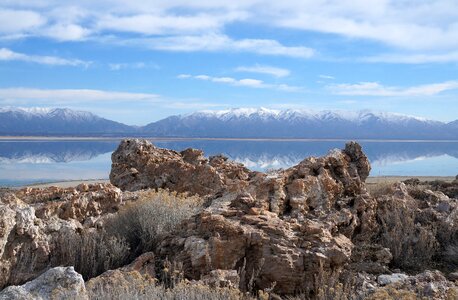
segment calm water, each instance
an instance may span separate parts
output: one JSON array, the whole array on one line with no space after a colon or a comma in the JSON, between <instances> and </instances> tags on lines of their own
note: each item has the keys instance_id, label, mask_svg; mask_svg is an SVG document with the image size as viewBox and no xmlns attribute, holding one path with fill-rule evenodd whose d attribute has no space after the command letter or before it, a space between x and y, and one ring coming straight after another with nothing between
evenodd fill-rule
<instances>
[{"instance_id":1,"label":"calm water","mask_svg":"<svg viewBox=\"0 0 458 300\"><path fill-rule=\"evenodd\" d=\"M0 186L11 186L42 182L87 179L107 179L109 174L111 165L111 152L115 150L120 141L0 141ZM454 176L458 174L458 142L361 142L362 145L372 164L371 176L388 176L392 175L407 176ZM261 170L283 168L296 164L306 157L326 154L331 149L344 147L345 141L223 141L187 140L185 141L153 141L157 146L177 150L182 150L190 147L203 149L207 155L223 154L234 160L244 163L248 167L254 170Z\"/></svg>"}]
</instances>

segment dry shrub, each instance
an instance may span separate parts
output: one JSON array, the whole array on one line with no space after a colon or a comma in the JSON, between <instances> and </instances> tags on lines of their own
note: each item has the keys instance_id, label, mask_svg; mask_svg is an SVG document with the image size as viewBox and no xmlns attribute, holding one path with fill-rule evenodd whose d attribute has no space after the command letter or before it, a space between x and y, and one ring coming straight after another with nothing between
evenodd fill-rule
<instances>
[{"instance_id":1,"label":"dry shrub","mask_svg":"<svg viewBox=\"0 0 458 300\"><path fill-rule=\"evenodd\" d=\"M116 217L111 219L106 226L107 230L120 237L126 239L136 254L152 250L160 238L164 235L173 231L181 222L197 213L203 209L203 200L196 196L190 196L162 190L157 191L151 190L139 191L138 200L128 205L121 210Z\"/></svg>"},{"instance_id":2,"label":"dry shrub","mask_svg":"<svg viewBox=\"0 0 458 300\"><path fill-rule=\"evenodd\" d=\"M125 207L116 214L106 217L102 228L81 229L76 232L72 230L61 230L58 234L52 256L52 266L74 266L76 271L83 275L85 279L94 277L108 270L117 268L126 264L140 254L152 249L161 236L170 232L179 225L181 221L191 216L202 209L202 200L197 197L188 197L165 191L158 191L149 190L138 192L138 199Z\"/></svg>"},{"instance_id":3,"label":"dry shrub","mask_svg":"<svg viewBox=\"0 0 458 300\"><path fill-rule=\"evenodd\" d=\"M136 300L151 299L174 300L178 299L183 300L240 300L255 300L255 299L241 292L237 289L229 288L216 288L198 283L191 283L185 280L176 283L174 287L170 288L163 284L159 284L155 279L143 277L137 272L133 272L125 275L113 285L96 284L88 283L87 288L89 295L89 299L93 300L118 299L131 299Z\"/></svg>"},{"instance_id":4,"label":"dry shrub","mask_svg":"<svg viewBox=\"0 0 458 300\"><path fill-rule=\"evenodd\" d=\"M397 289L393 287L389 286L387 287L378 289L371 295L367 298L365 299L372 300L415 300L422 299L421 297L417 297L417 293L410 291L401 289Z\"/></svg>"},{"instance_id":5,"label":"dry shrub","mask_svg":"<svg viewBox=\"0 0 458 300\"><path fill-rule=\"evenodd\" d=\"M431 264L433 256L437 253L438 243L435 237L436 233L436 228L431 225L422 225L416 222L416 208L414 203L408 203L402 200L390 197L384 197L378 200L377 218L379 229L378 243L385 247L389 248L393 256L393 262L394 267L415 271L416 270L421 270Z\"/></svg>"},{"instance_id":6,"label":"dry shrub","mask_svg":"<svg viewBox=\"0 0 458 300\"><path fill-rule=\"evenodd\" d=\"M373 197L377 198L386 195L392 194L393 192L393 182L383 181L379 181L381 182L373 183L367 183L366 186L368 191Z\"/></svg>"},{"instance_id":7,"label":"dry shrub","mask_svg":"<svg viewBox=\"0 0 458 300\"><path fill-rule=\"evenodd\" d=\"M74 266L75 270L82 275L86 280L101 274L107 270L120 267L129 262L130 253L130 249L125 240L108 233L104 230L89 229L78 232L70 231L59 233L53 254L53 265Z\"/></svg>"}]
</instances>

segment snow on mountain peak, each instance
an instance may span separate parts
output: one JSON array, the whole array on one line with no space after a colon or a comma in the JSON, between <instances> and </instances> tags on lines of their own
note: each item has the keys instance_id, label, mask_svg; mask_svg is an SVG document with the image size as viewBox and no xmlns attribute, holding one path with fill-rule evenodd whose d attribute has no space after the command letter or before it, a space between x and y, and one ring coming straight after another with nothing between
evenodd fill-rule
<instances>
[{"instance_id":1,"label":"snow on mountain peak","mask_svg":"<svg viewBox=\"0 0 458 300\"><path fill-rule=\"evenodd\" d=\"M63 108L49 108L33 107L29 108L19 107L5 107L0 109L0 113L4 113L11 112L18 113L26 116L27 117L56 117L68 120L73 119L86 120L98 118L97 116L89 112L83 111L79 111Z\"/></svg>"},{"instance_id":2,"label":"snow on mountain peak","mask_svg":"<svg viewBox=\"0 0 458 300\"><path fill-rule=\"evenodd\" d=\"M433 122L424 118L396 113L380 112L376 112L368 110L355 111L335 110L313 111L315 110L296 109L280 110L261 107L262 108L237 108L222 110L205 110L181 116L183 118L191 117L192 118L208 117L228 121L226 120L245 118L258 118L265 119L270 118L280 120L304 119L328 121L333 120L341 120L360 123L374 119L378 119L390 122L403 122L413 120L424 122Z\"/></svg>"}]
</instances>

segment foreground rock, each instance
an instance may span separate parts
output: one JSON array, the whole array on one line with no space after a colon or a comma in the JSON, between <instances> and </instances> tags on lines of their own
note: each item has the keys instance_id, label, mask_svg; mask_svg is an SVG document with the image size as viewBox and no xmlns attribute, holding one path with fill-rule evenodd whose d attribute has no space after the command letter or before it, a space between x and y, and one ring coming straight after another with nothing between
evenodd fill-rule
<instances>
[{"instance_id":1,"label":"foreground rock","mask_svg":"<svg viewBox=\"0 0 458 300\"><path fill-rule=\"evenodd\" d=\"M296 166L273 175L257 173L240 180L245 181L236 189L231 189L221 197L213 200L213 204L200 214L182 224L181 230L168 236L157 248L157 254L160 258L183 263L185 277L197 280L210 275L212 270L232 270L240 274L240 285L243 290L253 290L270 288L275 282L274 291L283 294L292 294L305 291L313 293L319 288L318 276L330 276L322 280L337 280L345 266L350 262L353 246L351 239L367 240L371 235L375 224L374 215L375 203L366 192L364 182L369 173L370 168L367 158L362 152L360 146L350 142L343 151L336 150L321 158L308 158ZM181 181L174 182L176 187L186 186L187 177L180 177ZM154 182L154 177L146 177L140 182ZM134 141L138 148L144 149L145 145ZM214 174L213 168L208 168L207 172ZM223 188L227 186L220 182L218 188Z\"/></svg>"},{"instance_id":2,"label":"foreground rock","mask_svg":"<svg viewBox=\"0 0 458 300\"><path fill-rule=\"evenodd\" d=\"M81 275L74 271L73 267L57 267L49 270L37 278L21 286L11 286L0 292L0 300L7 300L14 299L21 300L40 300L57 299L80 300L88 299L88 297L83 279Z\"/></svg>"},{"instance_id":3,"label":"foreground rock","mask_svg":"<svg viewBox=\"0 0 458 300\"><path fill-rule=\"evenodd\" d=\"M13 285L21 284L36 277L51 266L57 266L64 262L72 262L70 253L75 253L81 250L81 244L83 240L83 233L96 233L97 221L104 215L116 212L123 201L121 191L110 184L103 185L80 185L75 188L62 189L53 187L44 189L29 188L3 193L0 198L0 289L8 285Z\"/></svg>"}]
</instances>

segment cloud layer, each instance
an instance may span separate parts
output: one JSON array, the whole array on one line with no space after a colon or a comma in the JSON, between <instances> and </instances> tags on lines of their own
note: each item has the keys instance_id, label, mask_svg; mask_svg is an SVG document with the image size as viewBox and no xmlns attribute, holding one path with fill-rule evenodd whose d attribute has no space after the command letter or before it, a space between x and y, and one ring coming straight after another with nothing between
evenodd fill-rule
<instances>
[{"instance_id":1,"label":"cloud layer","mask_svg":"<svg viewBox=\"0 0 458 300\"><path fill-rule=\"evenodd\" d=\"M204 1L163 0L155 1L133 0L128 2L116 0L88 1L59 1L55 0L27 1L17 1L5 0L0 6L0 38L10 38L42 37L63 41L104 40L100 37L108 37L120 43L146 43L150 48L169 51L239 51L270 55L284 55L301 58L309 58L317 52L306 44L286 45L280 41L252 36L248 38L237 39L225 33L228 26L235 24L260 25L267 28L284 28L307 32L316 32L341 36L346 38L373 41L397 49L407 51L406 55L422 55L410 60L396 55L372 59L372 61L400 61L415 62L456 61L456 50L458 46L458 2L453 0L423 1L409 0L403 1L375 0L371 1L361 0L285 1L264 0Z\"/></svg>"}]
</instances>

